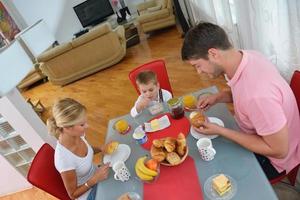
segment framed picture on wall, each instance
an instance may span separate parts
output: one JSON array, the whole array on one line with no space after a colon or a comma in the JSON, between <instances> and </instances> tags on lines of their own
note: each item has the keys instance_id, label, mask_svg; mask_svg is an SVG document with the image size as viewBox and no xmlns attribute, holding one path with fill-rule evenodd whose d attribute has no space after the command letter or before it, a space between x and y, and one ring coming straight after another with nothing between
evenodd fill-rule
<instances>
[{"instance_id":1,"label":"framed picture on wall","mask_svg":"<svg viewBox=\"0 0 300 200\"><path fill-rule=\"evenodd\" d=\"M0 3L0 30L5 38L6 39L9 41L11 41L13 40L15 35L20 32L20 29L19 29L14 21L7 11L1 1Z\"/></svg>"}]
</instances>

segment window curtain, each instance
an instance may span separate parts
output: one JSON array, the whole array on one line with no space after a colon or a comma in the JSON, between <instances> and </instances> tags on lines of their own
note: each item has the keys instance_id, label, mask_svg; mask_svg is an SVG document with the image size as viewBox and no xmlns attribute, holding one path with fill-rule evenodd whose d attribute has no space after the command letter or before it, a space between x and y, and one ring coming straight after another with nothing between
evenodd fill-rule
<instances>
[{"instance_id":1,"label":"window curtain","mask_svg":"<svg viewBox=\"0 0 300 200\"><path fill-rule=\"evenodd\" d=\"M242 0L235 0L236 12L236 16L240 39L242 48L258 50L264 54L275 64L282 75L289 82L295 69L300 69L300 1L296 0Z\"/></svg>"},{"instance_id":2,"label":"window curtain","mask_svg":"<svg viewBox=\"0 0 300 200\"><path fill-rule=\"evenodd\" d=\"M238 36L238 32L234 23L233 19L234 13L232 13L232 4L230 0L187 0L186 3L188 4L191 20L193 25L195 25L201 21L206 21L211 22L217 24L223 28L227 33L232 43L236 48L240 48L239 38Z\"/></svg>"}]
</instances>

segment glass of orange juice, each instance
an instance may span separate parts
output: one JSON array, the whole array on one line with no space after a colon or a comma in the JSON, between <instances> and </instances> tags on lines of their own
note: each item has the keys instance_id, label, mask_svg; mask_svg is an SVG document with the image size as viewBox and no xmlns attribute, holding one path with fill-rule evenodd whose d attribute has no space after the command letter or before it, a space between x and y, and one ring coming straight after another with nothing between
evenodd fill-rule
<instances>
[{"instance_id":1,"label":"glass of orange juice","mask_svg":"<svg viewBox=\"0 0 300 200\"><path fill-rule=\"evenodd\" d=\"M188 95L183 96L182 101L185 108L190 109L194 109L196 108L196 104L197 102L195 96L194 96L190 94Z\"/></svg>"},{"instance_id":2,"label":"glass of orange juice","mask_svg":"<svg viewBox=\"0 0 300 200\"><path fill-rule=\"evenodd\" d=\"M130 128L129 124L128 123L125 119L120 119L122 120L118 120L114 125L114 129L118 131L119 133L123 134L127 133Z\"/></svg>"}]
</instances>

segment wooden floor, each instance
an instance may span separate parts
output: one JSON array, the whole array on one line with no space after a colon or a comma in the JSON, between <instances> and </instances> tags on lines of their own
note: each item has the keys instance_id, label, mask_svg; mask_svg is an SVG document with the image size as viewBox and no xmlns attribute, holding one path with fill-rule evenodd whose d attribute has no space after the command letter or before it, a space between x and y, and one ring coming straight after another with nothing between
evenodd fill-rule
<instances>
[{"instance_id":1,"label":"wooden floor","mask_svg":"<svg viewBox=\"0 0 300 200\"><path fill-rule=\"evenodd\" d=\"M22 93L25 98L40 99L49 111L54 101L58 98L70 97L78 100L86 106L88 110L88 118L89 128L87 134L88 141L94 145L99 145L104 143L108 121L112 118L128 113L136 100L137 94L130 82L128 78L129 71L142 64L157 59L164 59L166 64L174 94L174 96L180 96L215 84L220 90L228 86L222 76L216 79L210 79L203 75L199 76L193 67L182 62L180 54L182 39L180 34L175 27L154 33L149 36L142 35L141 43L127 49L126 57L119 63L109 68L85 78L63 87L53 85L49 82L39 84ZM56 199L35 188L29 190L0 198L0 200L11 200ZM50 115L47 111L43 116L44 119ZM99 155L95 161L99 162Z\"/></svg>"}]
</instances>

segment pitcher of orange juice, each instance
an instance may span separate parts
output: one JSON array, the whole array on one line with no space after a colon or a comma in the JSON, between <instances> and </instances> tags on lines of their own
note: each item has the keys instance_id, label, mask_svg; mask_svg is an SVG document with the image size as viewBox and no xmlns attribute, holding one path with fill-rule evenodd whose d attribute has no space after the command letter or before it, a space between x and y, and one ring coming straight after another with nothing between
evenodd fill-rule
<instances>
[{"instance_id":1,"label":"pitcher of orange juice","mask_svg":"<svg viewBox=\"0 0 300 200\"><path fill-rule=\"evenodd\" d=\"M197 104L196 99L193 95L185 95L184 97L183 95L182 101L185 108L190 109L195 109L196 107L196 102Z\"/></svg>"}]
</instances>

